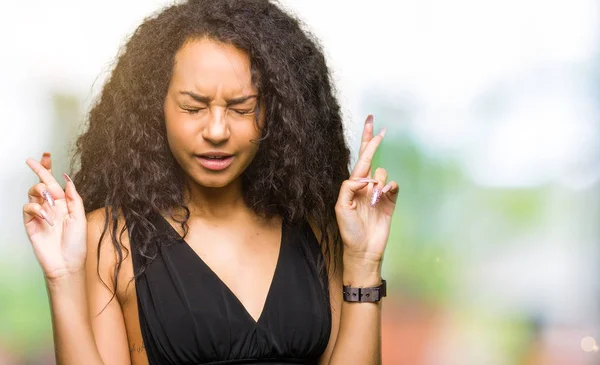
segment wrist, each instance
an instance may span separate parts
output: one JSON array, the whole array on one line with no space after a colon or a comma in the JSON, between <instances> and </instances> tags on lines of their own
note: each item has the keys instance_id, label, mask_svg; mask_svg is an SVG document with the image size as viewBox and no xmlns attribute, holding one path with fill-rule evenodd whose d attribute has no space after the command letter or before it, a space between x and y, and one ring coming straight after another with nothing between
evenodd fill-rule
<instances>
[{"instance_id":1,"label":"wrist","mask_svg":"<svg viewBox=\"0 0 600 365\"><path fill-rule=\"evenodd\" d=\"M46 285L50 291L60 290L63 288L72 288L78 284L84 284L85 280L85 270L81 269L76 271L70 272L66 272L59 275L45 276L45 281Z\"/></svg>"},{"instance_id":2,"label":"wrist","mask_svg":"<svg viewBox=\"0 0 600 365\"><path fill-rule=\"evenodd\" d=\"M343 262L343 285L358 287L369 287L381 284L381 260L373 260L365 258L358 258L344 255Z\"/></svg>"}]
</instances>

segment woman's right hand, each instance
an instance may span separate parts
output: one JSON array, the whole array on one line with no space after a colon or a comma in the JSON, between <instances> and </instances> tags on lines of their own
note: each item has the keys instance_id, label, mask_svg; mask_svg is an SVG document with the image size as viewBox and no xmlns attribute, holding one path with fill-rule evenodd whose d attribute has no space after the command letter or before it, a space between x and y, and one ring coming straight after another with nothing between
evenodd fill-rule
<instances>
[{"instance_id":1,"label":"woman's right hand","mask_svg":"<svg viewBox=\"0 0 600 365\"><path fill-rule=\"evenodd\" d=\"M65 173L63 176L66 182L66 188L64 192L49 170L51 164L49 155L45 154L42 158L42 163L30 158L25 162L38 176L41 182L31 187L28 192L29 202L23 206L23 220L25 228L37 259L47 279L52 281L84 269L86 254L86 231L87 227L86 218L83 202L70 178Z\"/></svg>"}]
</instances>

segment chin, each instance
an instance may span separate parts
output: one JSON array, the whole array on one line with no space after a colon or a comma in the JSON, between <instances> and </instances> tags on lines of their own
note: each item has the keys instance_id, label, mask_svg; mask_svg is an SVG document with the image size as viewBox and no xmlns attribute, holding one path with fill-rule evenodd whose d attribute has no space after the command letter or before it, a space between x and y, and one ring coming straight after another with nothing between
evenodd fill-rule
<instances>
[{"instance_id":1,"label":"chin","mask_svg":"<svg viewBox=\"0 0 600 365\"><path fill-rule=\"evenodd\" d=\"M195 182L199 185L206 188L222 188L228 186L231 182L231 180L227 179L204 178L200 178L198 179L194 179Z\"/></svg>"},{"instance_id":2,"label":"chin","mask_svg":"<svg viewBox=\"0 0 600 365\"><path fill-rule=\"evenodd\" d=\"M200 186L207 188L222 188L226 187L231 184L236 180L229 174L220 173L213 176L208 176L205 174L198 176L198 174L190 176L194 182Z\"/></svg>"}]
</instances>

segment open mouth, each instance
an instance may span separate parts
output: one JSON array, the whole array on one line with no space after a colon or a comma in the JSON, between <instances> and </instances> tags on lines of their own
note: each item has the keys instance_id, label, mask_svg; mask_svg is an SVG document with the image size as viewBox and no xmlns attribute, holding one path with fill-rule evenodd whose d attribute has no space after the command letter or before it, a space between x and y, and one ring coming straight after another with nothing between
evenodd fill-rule
<instances>
[{"instance_id":1,"label":"open mouth","mask_svg":"<svg viewBox=\"0 0 600 365\"><path fill-rule=\"evenodd\" d=\"M231 157L233 156L199 156L199 157L212 160L223 160Z\"/></svg>"},{"instance_id":2,"label":"open mouth","mask_svg":"<svg viewBox=\"0 0 600 365\"><path fill-rule=\"evenodd\" d=\"M200 164L207 169L215 171L222 170L230 166L234 158L234 155L204 155L196 157Z\"/></svg>"}]
</instances>

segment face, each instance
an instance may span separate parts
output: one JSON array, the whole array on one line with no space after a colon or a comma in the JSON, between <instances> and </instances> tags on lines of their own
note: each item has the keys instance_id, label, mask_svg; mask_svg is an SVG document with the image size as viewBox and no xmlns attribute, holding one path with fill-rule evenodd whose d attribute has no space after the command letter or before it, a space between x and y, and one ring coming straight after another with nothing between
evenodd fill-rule
<instances>
[{"instance_id":1,"label":"face","mask_svg":"<svg viewBox=\"0 0 600 365\"><path fill-rule=\"evenodd\" d=\"M198 184L205 187L224 187L237 180L253 159L258 149L258 144L254 140L261 136L256 124L257 116L261 127L263 122L258 110L257 90L252 83L249 57L246 53L230 45L205 39L188 41L176 54L174 69L164 105L168 143L175 158L188 176Z\"/></svg>"}]
</instances>

